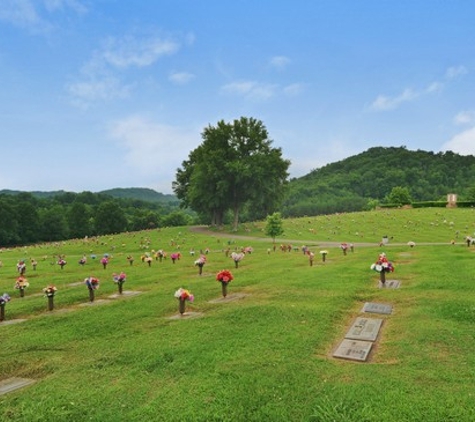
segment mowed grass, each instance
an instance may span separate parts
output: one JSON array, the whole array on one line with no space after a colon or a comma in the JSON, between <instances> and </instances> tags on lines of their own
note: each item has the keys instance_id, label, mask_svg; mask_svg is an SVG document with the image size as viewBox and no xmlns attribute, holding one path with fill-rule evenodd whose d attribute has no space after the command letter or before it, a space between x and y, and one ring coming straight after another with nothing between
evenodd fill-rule
<instances>
[{"instance_id":1,"label":"mowed grass","mask_svg":"<svg viewBox=\"0 0 475 422\"><path fill-rule=\"evenodd\" d=\"M32 386L0 396L0 421L442 421L475 421L475 356L473 352L475 313L475 246L468 247L464 239L475 231L475 213L469 209L410 209L313 217L284 221L285 234L276 243L292 244L291 252L272 251L272 241L263 235L264 222L243 225L238 232L202 234L183 227L125 234L8 250L1 252L0 291L9 293L13 299L5 306L7 320L26 318L21 324L0 324L0 381L14 376L36 379ZM367 363L332 358L332 354L357 316L384 318L380 334ZM378 289L378 275L369 268L383 250L396 269L387 277L401 282L400 289ZM22 299L14 288L17 260L35 258L39 263L35 272L29 264L26 275L31 285ZM229 295L240 293L243 297L231 302L215 302L222 294L214 275L226 267L236 276L229 286ZM175 319L179 307L173 293L181 286L195 294L195 302L187 305L187 312L196 312L199 317ZM180 250L183 257L173 265L170 259L153 261L150 267L139 258L142 254L160 249L170 253ZM138 296L109 299L117 290L111 274L126 271L124 290L141 291ZM393 305L392 315L361 314L365 301ZM91 274L102 280L93 305L88 304L88 292L82 280ZM254 252L246 255L237 268L223 250L252 246ZM42 291L50 282L58 286L54 311L49 312ZM194 263L200 250L210 249L201 277ZM300 248L305 244L317 255L312 267ZM343 255L338 242L355 243L354 251ZM105 271L98 259L106 252L113 257ZM58 254L66 255L67 264L62 271L56 263ZM390 237L389 246L379 247L383 235ZM329 251L325 264L318 253L323 248ZM83 268L77 263L84 253L89 259ZM125 258L131 253L136 258L132 267ZM408 241L416 242L414 249L407 246Z\"/></svg>"}]
</instances>

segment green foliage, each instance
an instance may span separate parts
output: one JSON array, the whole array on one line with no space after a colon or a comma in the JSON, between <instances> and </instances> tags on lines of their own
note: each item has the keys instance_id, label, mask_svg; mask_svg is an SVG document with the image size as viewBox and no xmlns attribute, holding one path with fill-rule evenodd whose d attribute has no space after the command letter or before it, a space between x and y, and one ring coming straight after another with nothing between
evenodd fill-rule
<instances>
[{"instance_id":1,"label":"green foliage","mask_svg":"<svg viewBox=\"0 0 475 422\"><path fill-rule=\"evenodd\" d=\"M371 198L383 202L395 187L408 188L409 198L400 198L392 203L403 204L410 198L412 203L445 199L448 193L457 193L460 200L473 194L472 190L475 183L475 157L458 155L450 151L435 153L418 150L410 151L403 147L373 147L362 153L312 171L305 176L290 180L287 194L281 211L284 217L291 217L339 212L358 211L364 210Z\"/></svg>"},{"instance_id":2,"label":"green foliage","mask_svg":"<svg viewBox=\"0 0 475 422\"><path fill-rule=\"evenodd\" d=\"M225 213L232 209L234 228L238 226L240 213L247 207L257 210L263 216L275 210L283 195L283 190L288 174L289 161L283 159L281 149L272 147L265 127L262 122L252 118L243 117L230 123L219 121L216 126L208 126L202 133L203 142L199 147L190 152L188 160L184 161L181 168L177 170L176 179L173 183L173 189L178 198L185 204L201 215L208 215L208 223L218 226L223 225Z\"/></svg>"},{"instance_id":3,"label":"green foliage","mask_svg":"<svg viewBox=\"0 0 475 422\"><path fill-rule=\"evenodd\" d=\"M274 243L275 243L275 239L277 236L281 236L284 232L283 223L282 218L280 213L274 213L271 215L267 216L266 220L265 233L272 238Z\"/></svg>"},{"instance_id":4,"label":"green foliage","mask_svg":"<svg viewBox=\"0 0 475 422\"><path fill-rule=\"evenodd\" d=\"M392 189L385 199L386 202L392 204L399 205L397 206L407 205L411 203L411 198L408 187L395 186Z\"/></svg>"}]
</instances>

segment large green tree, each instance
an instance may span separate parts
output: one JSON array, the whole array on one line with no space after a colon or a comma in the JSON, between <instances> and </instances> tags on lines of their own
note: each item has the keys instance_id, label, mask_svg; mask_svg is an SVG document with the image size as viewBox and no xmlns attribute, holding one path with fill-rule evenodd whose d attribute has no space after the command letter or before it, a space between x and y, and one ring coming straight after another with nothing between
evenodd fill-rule
<instances>
[{"instance_id":1,"label":"large green tree","mask_svg":"<svg viewBox=\"0 0 475 422\"><path fill-rule=\"evenodd\" d=\"M173 189L178 198L182 200L184 205L193 209L201 215L206 214L210 223L214 225L222 225L226 210L231 210L233 214L233 229L238 227L240 211L246 206L265 210L266 214L274 211L282 199L291 161L283 159L281 149L272 147L272 142L269 138L267 130L262 122L253 118L242 117L230 123L220 120L216 126L207 126L202 133L203 143L190 153L188 159L182 163L182 168L177 170L176 179L173 183Z\"/></svg>"}]
</instances>

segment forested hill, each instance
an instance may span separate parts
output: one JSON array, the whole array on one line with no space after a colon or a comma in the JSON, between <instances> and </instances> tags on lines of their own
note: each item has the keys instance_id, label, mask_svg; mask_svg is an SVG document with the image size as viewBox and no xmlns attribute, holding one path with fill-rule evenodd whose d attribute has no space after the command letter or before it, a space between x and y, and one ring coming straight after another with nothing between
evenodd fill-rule
<instances>
[{"instance_id":1,"label":"forested hill","mask_svg":"<svg viewBox=\"0 0 475 422\"><path fill-rule=\"evenodd\" d=\"M124 199L131 199L154 203L164 203L173 204L178 206L179 202L175 195L166 194L160 193L148 188L115 188L98 192L97 194L107 195L113 198ZM33 196L42 199L46 199L69 194L65 191L61 190L59 191L34 191L28 192ZM0 190L0 194L13 195L17 195L23 193L22 191L9 190L6 189Z\"/></svg>"},{"instance_id":2,"label":"forested hill","mask_svg":"<svg viewBox=\"0 0 475 422\"><path fill-rule=\"evenodd\" d=\"M115 198L120 198L135 199L144 201L149 202L166 202L177 203L179 202L175 195L166 194L160 193L148 188L115 188L113 189L107 190L99 192L100 193L109 195Z\"/></svg>"},{"instance_id":3,"label":"forested hill","mask_svg":"<svg viewBox=\"0 0 475 422\"><path fill-rule=\"evenodd\" d=\"M475 155L463 156L452 152L436 153L419 150L411 151L404 147L373 147L362 153L317 169L302 177L290 180L288 194L282 210L285 216L294 216L313 215L366 209L369 200L384 201L394 187L408 188L412 201L430 201L445 200L447 193L456 193L460 200L473 200L475 184Z\"/></svg>"}]
</instances>

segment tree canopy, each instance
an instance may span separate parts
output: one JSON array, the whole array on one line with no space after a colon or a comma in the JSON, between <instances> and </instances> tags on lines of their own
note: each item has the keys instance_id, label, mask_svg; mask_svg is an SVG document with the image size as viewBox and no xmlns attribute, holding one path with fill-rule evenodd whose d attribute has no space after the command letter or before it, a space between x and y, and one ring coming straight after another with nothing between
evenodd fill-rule
<instances>
[{"instance_id":1,"label":"tree canopy","mask_svg":"<svg viewBox=\"0 0 475 422\"><path fill-rule=\"evenodd\" d=\"M202 133L203 142L189 154L188 160L183 161L181 168L177 169L176 179L173 183L173 189L178 198L182 200L184 204L206 218L211 225L223 225L225 213L229 210L233 213L233 227L237 228L240 213L246 206L261 210L262 217L275 210L283 199L290 161L283 159L281 148L274 148L263 123L253 118L242 117L229 124L222 120L215 126L208 125Z\"/></svg>"}]
</instances>

